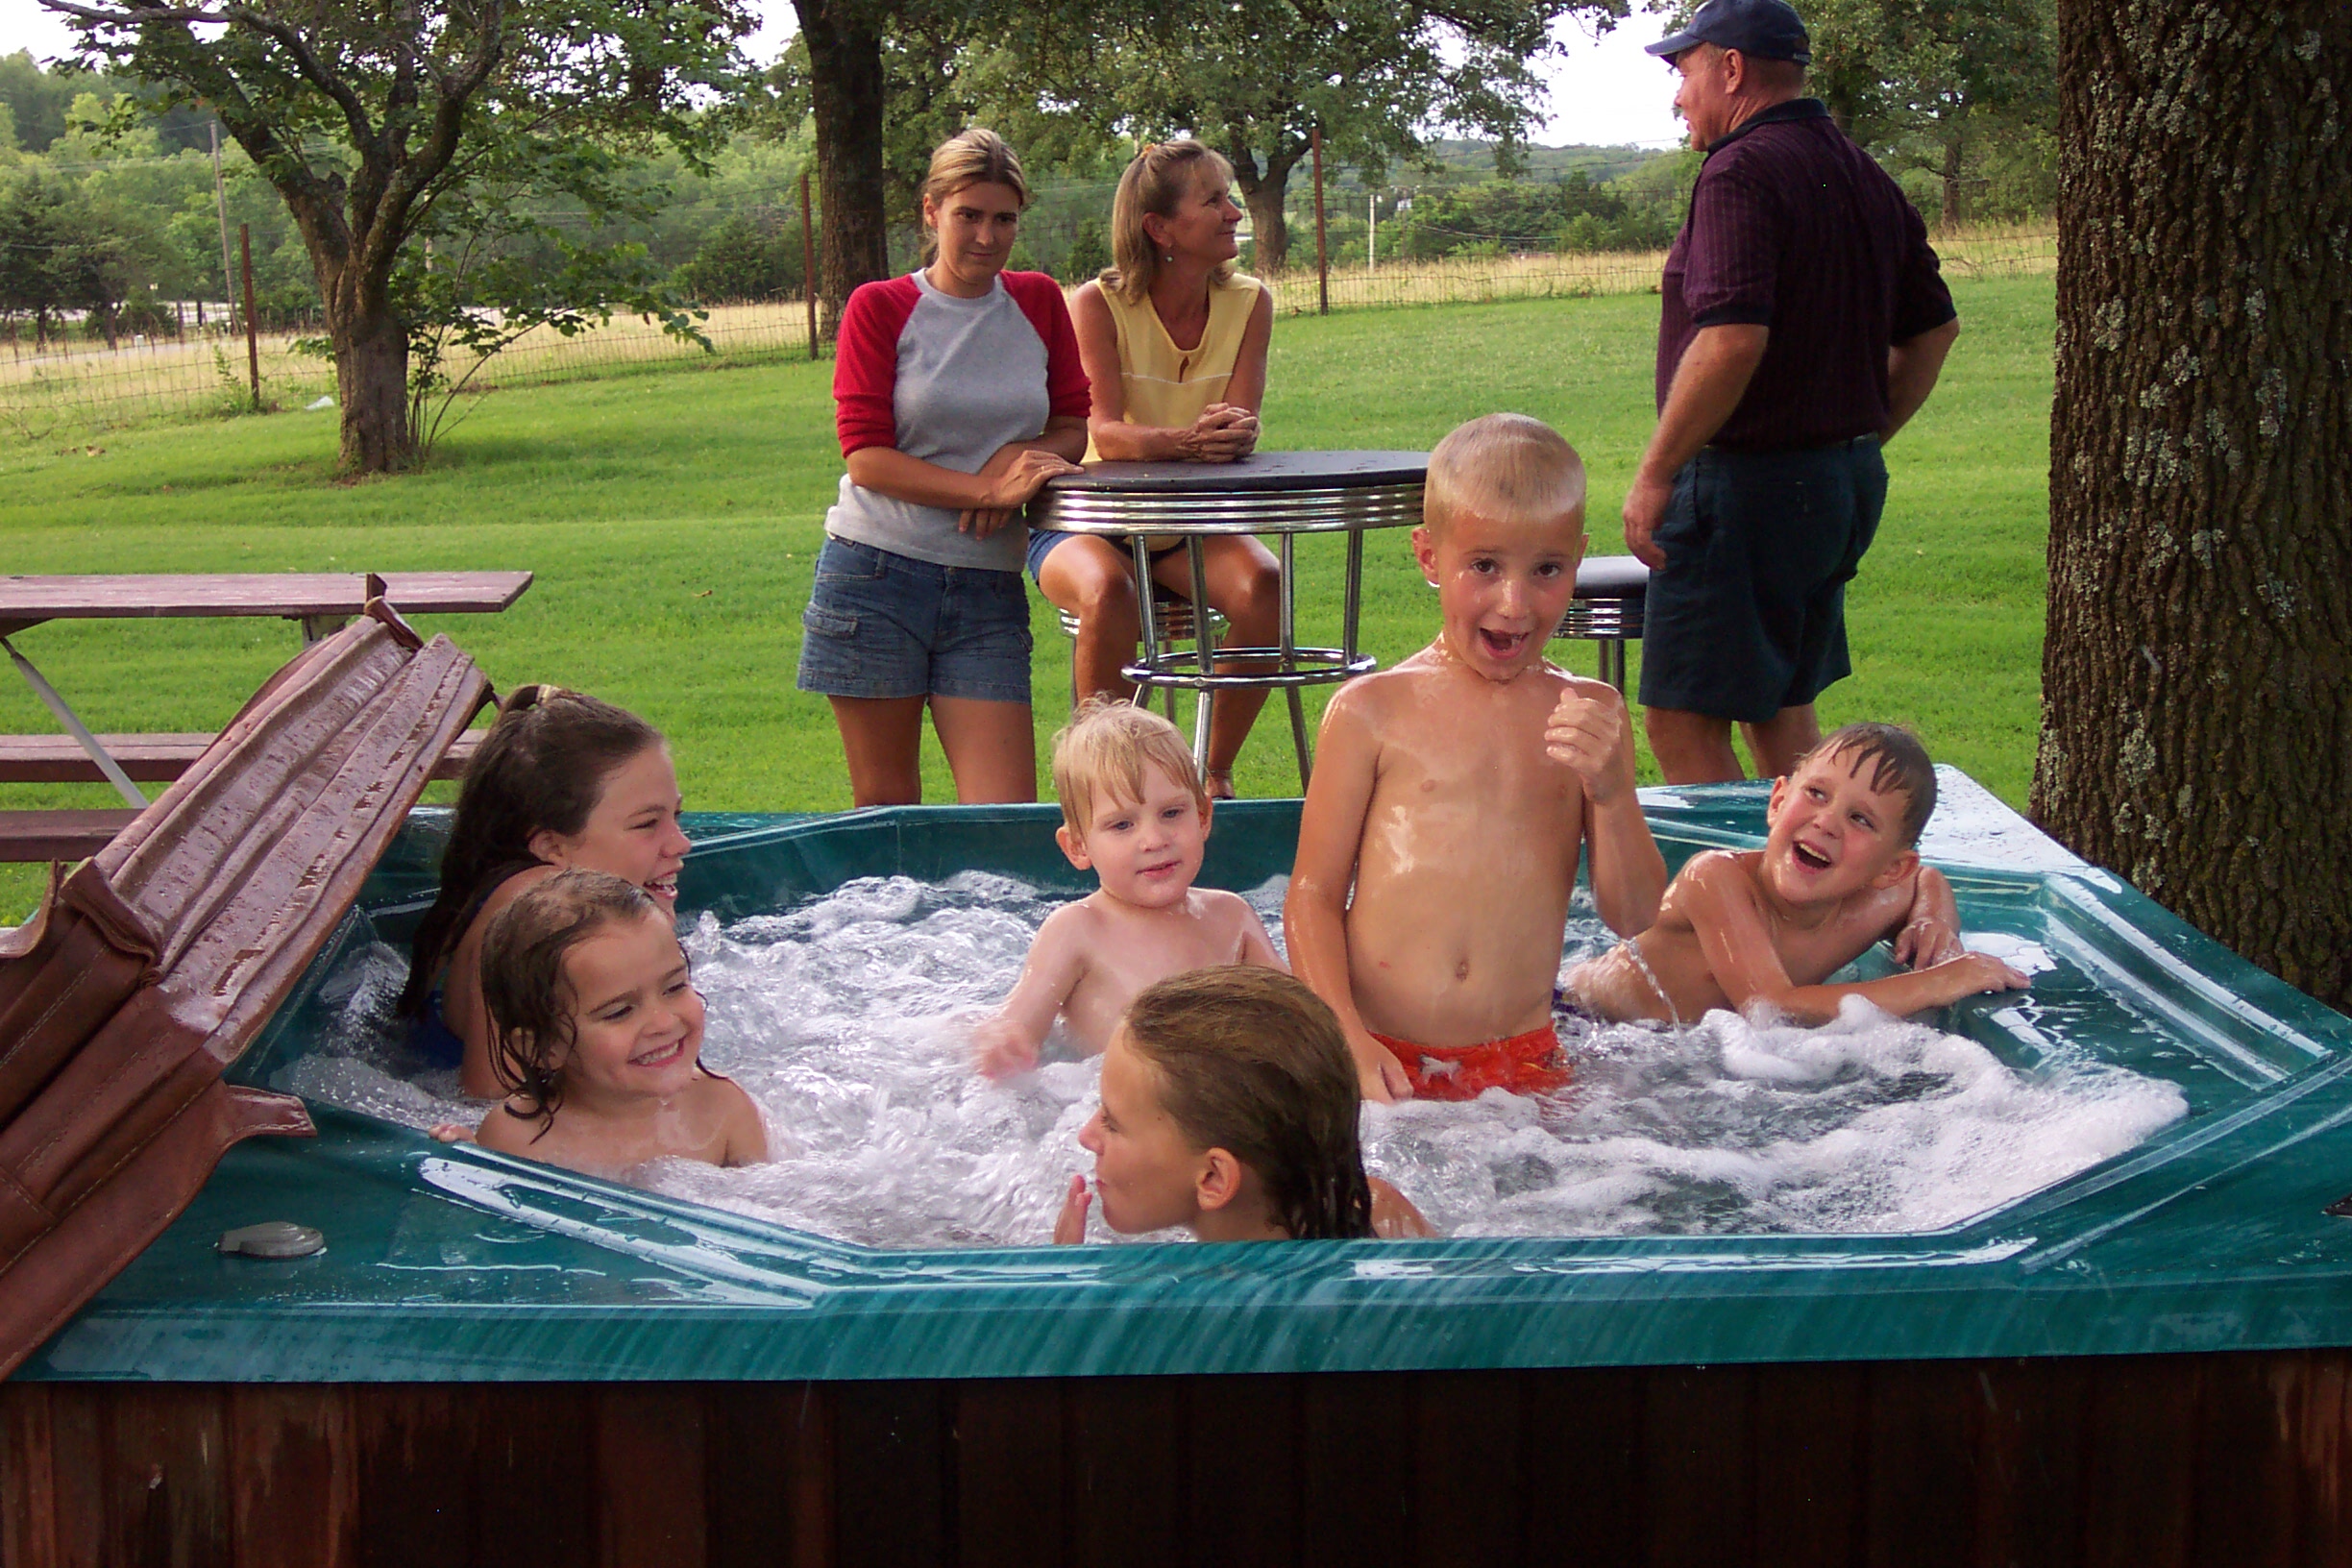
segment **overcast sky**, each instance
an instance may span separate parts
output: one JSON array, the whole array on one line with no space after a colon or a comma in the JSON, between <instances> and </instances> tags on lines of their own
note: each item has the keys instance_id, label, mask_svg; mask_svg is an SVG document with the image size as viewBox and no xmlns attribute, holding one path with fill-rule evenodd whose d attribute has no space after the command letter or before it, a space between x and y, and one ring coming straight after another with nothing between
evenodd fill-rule
<instances>
[{"instance_id":1,"label":"overcast sky","mask_svg":"<svg viewBox=\"0 0 2352 1568\"><path fill-rule=\"evenodd\" d=\"M1638 144L1664 148L1679 143L1680 130L1670 110L1672 88L1669 70L1640 50L1662 34L1662 17L1638 12L1598 42L1571 21L1560 35L1569 44L1568 58L1550 70L1549 121L1535 138L1546 143ZM43 61L62 53L69 39L61 20L32 0L0 0L0 55L27 48ZM766 0L760 9L770 21L748 45L755 58L772 58L794 30L790 0Z\"/></svg>"}]
</instances>

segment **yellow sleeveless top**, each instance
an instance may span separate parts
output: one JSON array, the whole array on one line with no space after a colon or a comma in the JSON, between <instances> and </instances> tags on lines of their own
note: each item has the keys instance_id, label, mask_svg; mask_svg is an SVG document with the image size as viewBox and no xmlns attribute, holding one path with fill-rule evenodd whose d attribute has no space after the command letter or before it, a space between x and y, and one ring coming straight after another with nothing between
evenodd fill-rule
<instances>
[{"instance_id":1,"label":"yellow sleeveless top","mask_svg":"<svg viewBox=\"0 0 2352 1568\"><path fill-rule=\"evenodd\" d=\"M1220 285L1212 283L1208 322L1198 344L1189 351L1177 348L1148 297L1130 305L1107 287L1101 292L1115 327L1126 423L1153 428L1179 429L1189 427L1209 404L1223 400L1250 319L1262 286L1257 279L1237 272ZM1099 458L1090 440L1087 460Z\"/></svg>"}]
</instances>

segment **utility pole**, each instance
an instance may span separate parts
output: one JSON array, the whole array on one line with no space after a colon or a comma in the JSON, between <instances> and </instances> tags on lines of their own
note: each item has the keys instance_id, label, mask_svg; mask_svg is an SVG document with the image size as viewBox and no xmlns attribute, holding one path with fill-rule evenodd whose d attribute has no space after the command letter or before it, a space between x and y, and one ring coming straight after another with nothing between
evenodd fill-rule
<instances>
[{"instance_id":1,"label":"utility pole","mask_svg":"<svg viewBox=\"0 0 2352 1568\"><path fill-rule=\"evenodd\" d=\"M1372 275L1377 276L1377 192L1367 194L1367 215L1368 231L1367 253L1368 270Z\"/></svg>"},{"instance_id":2,"label":"utility pole","mask_svg":"<svg viewBox=\"0 0 2352 1568\"><path fill-rule=\"evenodd\" d=\"M219 143L219 121L215 117L208 123L212 167L215 178L216 208L218 216L223 272L224 310L233 314L235 290L234 274L232 270Z\"/></svg>"}]
</instances>

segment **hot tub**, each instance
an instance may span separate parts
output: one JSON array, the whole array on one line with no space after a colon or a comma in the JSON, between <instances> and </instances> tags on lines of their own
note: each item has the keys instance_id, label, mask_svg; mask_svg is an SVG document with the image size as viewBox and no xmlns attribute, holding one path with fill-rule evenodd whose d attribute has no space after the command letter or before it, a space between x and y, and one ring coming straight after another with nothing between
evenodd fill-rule
<instances>
[{"instance_id":1,"label":"hot tub","mask_svg":"<svg viewBox=\"0 0 2352 1568\"><path fill-rule=\"evenodd\" d=\"M2035 980L2075 1043L2180 1087L2190 1114L2132 1151L1948 1230L1898 1236L1715 1236L888 1252L844 1243L461 1146L320 1105L318 1140L237 1146L186 1214L0 1389L0 1504L38 1497L55 1531L297 1529L405 1557L538 1556L664 1542L660 1560L1283 1559L1637 1560L2231 1560L2266 1542L2301 1560L2347 1549L2344 1353L2352 1341L2352 1226L2322 1212L2352 1188L2352 1023L2233 957L1949 772L1925 853L1951 876L1968 927L2039 943L2056 966ZM731 918L781 907L856 876L986 869L1083 892L1050 843L1050 806L695 818L680 906ZM237 1076L264 1083L324 1027L323 980L361 944L403 932L429 890L438 822L421 813ZM1670 865L1703 847L1759 842L1763 792L1731 786L1644 794ZM1296 802L1221 807L1204 881L1247 888L1288 870ZM2050 1044L2048 1017L1985 997L1954 1008L1946 1022L2027 1069ZM268 1218L321 1227L328 1251L290 1262L221 1258L222 1232Z\"/></svg>"}]
</instances>

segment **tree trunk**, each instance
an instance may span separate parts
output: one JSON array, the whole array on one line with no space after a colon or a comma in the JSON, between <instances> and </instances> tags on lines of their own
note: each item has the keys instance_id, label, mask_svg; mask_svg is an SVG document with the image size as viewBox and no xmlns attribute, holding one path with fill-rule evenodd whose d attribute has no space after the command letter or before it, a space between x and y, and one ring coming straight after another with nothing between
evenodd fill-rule
<instances>
[{"instance_id":1,"label":"tree trunk","mask_svg":"<svg viewBox=\"0 0 2352 1568\"><path fill-rule=\"evenodd\" d=\"M1942 184L1942 207L1940 224L1943 231L1949 232L1963 220L1962 178L1963 174L1963 135L1956 125L1948 128L1948 139L1945 142L1940 177Z\"/></svg>"},{"instance_id":2,"label":"tree trunk","mask_svg":"<svg viewBox=\"0 0 2352 1568\"><path fill-rule=\"evenodd\" d=\"M2352 125L2347 125L2352 8L2331 0L2217 10L2195 0L2064 0L2060 8L2061 196L2044 720L2031 807L2051 833L2266 968L2338 1008L2352 1000Z\"/></svg>"},{"instance_id":3,"label":"tree trunk","mask_svg":"<svg viewBox=\"0 0 2352 1568\"><path fill-rule=\"evenodd\" d=\"M312 263L336 372L340 428L339 471L348 476L388 473L405 467L415 454L416 434L409 418L407 325L391 303L390 277L396 254L384 256L372 277L358 258L368 254L367 234L354 236L335 212L307 199L285 196Z\"/></svg>"},{"instance_id":4,"label":"tree trunk","mask_svg":"<svg viewBox=\"0 0 2352 1568\"><path fill-rule=\"evenodd\" d=\"M860 284L889 276L885 199L884 117L886 87L879 33L855 0L795 0L808 50L821 225L819 240L822 336L833 340L846 298Z\"/></svg>"},{"instance_id":5,"label":"tree trunk","mask_svg":"<svg viewBox=\"0 0 2352 1568\"><path fill-rule=\"evenodd\" d=\"M1244 204L1250 213L1255 243L1253 266L1259 274L1277 275L1286 270L1289 244L1285 207L1287 181L1304 148L1270 155L1262 161L1250 153L1242 136L1235 135L1230 139L1229 154Z\"/></svg>"},{"instance_id":6,"label":"tree trunk","mask_svg":"<svg viewBox=\"0 0 2352 1568\"><path fill-rule=\"evenodd\" d=\"M407 340L404 324L387 309L370 319L339 321L331 302L329 324L334 350L341 420L340 470L349 475L385 473L404 466L415 452L407 384Z\"/></svg>"}]
</instances>

